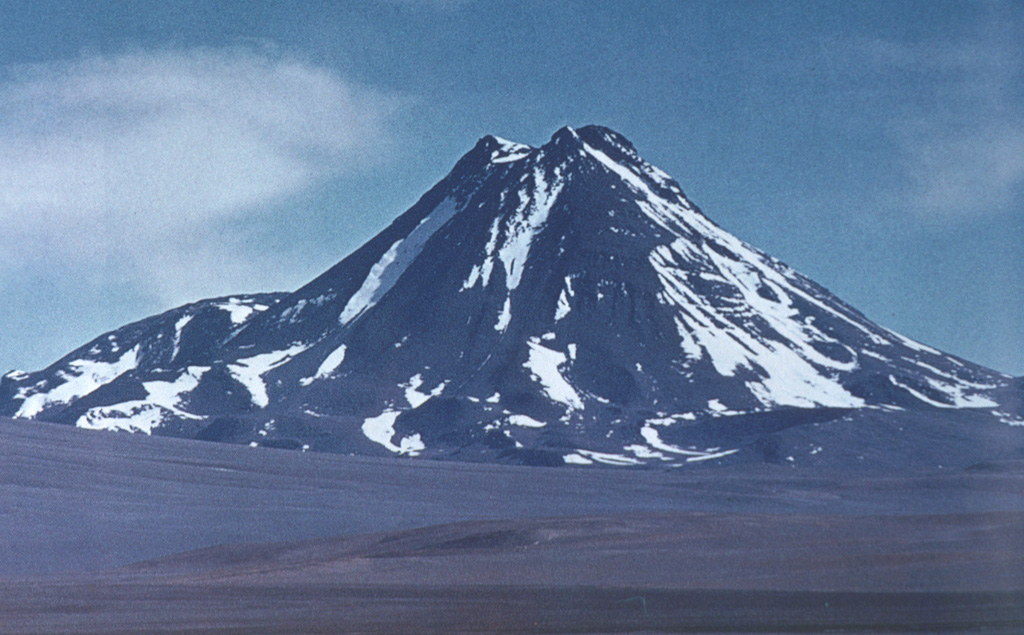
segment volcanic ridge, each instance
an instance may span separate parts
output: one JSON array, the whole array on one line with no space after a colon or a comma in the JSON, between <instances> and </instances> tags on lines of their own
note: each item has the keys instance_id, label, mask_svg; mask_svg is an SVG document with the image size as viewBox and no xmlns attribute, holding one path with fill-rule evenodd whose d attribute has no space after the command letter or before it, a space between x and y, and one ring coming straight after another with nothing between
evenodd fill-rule
<instances>
[{"instance_id":1,"label":"volcanic ridge","mask_svg":"<svg viewBox=\"0 0 1024 635\"><path fill-rule=\"evenodd\" d=\"M539 149L487 135L412 207L355 252L293 293L236 296L195 302L104 334L39 372L10 372L0 382L0 415L102 429L316 451L542 465L682 466L744 462L847 465L968 465L987 460L1024 457L1024 382L931 348L879 326L808 278L719 228L692 203L669 175L643 160L629 141L605 127L561 128Z\"/></svg>"}]
</instances>

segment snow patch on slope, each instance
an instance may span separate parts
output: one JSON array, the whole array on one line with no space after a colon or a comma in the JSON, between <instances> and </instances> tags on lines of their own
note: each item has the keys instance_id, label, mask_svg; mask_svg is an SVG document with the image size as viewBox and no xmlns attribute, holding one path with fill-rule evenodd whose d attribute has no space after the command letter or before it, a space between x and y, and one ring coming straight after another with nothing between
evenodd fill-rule
<instances>
[{"instance_id":1,"label":"snow patch on slope","mask_svg":"<svg viewBox=\"0 0 1024 635\"><path fill-rule=\"evenodd\" d=\"M173 350L171 358L172 362L176 358L180 350L180 343L183 329L193 318L194 316L190 314L185 314L175 324L175 332L173 340Z\"/></svg>"},{"instance_id":2,"label":"snow patch on slope","mask_svg":"<svg viewBox=\"0 0 1024 635\"><path fill-rule=\"evenodd\" d=\"M130 432L142 432L148 435L170 415L186 419L200 420L204 418L184 411L179 408L181 397L197 387L202 376L210 367L191 366L173 382L159 381L143 382L143 386L147 393L147 398L140 400L134 400L108 406L92 408L78 418L75 425L80 428L95 430L122 430Z\"/></svg>"},{"instance_id":3,"label":"snow patch on slope","mask_svg":"<svg viewBox=\"0 0 1024 635\"><path fill-rule=\"evenodd\" d=\"M642 461L635 458L620 454L600 452L582 449L576 449L574 453L563 456L563 460L567 463L572 463L585 464L580 459L616 466L632 466L644 464Z\"/></svg>"},{"instance_id":4,"label":"snow patch on slope","mask_svg":"<svg viewBox=\"0 0 1024 635\"><path fill-rule=\"evenodd\" d=\"M278 320L279 324L287 323L291 324L295 324L299 322L302 312L309 306L314 306L318 307L333 300L337 295L333 293L330 293L311 298L300 299L292 306L285 309L281 314Z\"/></svg>"},{"instance_id":5,"label":"snow patch on slope","mask_svg":"<svg viewBox=\"0 0 1024 635\"><path fill-rule=\"evenodd\" d=\"M493 270L494 262L494 256L498 240L500 228L500 216L494 218L489 230L489 239L485 246L485 257L483 263L473 265L470 272L461 289L463 291L471 289L476 285L477 281L481 281L482 287L486 288Z\"/></svg>"},{"instance_id":6,"label":"snow patch on slope","mask_svg":"<svg viewBox=\"0 0 1024 635\"><path fill-rule=\"evenodd\" d=\"M689 225L697 224L698 216L685 198L678 195L674 201L669 201L655 194L643 178L623 165L616 162L603 152L583 142L583 149L608 170L621 178L639 197L636 202L637 207L649 218L664 229L677 236L685 235L690 233Z\"/></svg>"},{"instance_id":7,"label":"snow patch on slope","mask_svg":"<svg viewBox=\"0 0 1024 635\"><path fill-rule=\"evenodd\" d=\"M460 209L453 199L447 197L404 238L395 241L373 266L359 289L349 299L339 317L340 324L345 325L375 305L394 286L405 271L420 254L428 241L435 233L451 220Z\"/></svg>"},{"instance_id":8,"label":"snow patch on slope","mask_svg":"<svg viewBox=\"0 0 1024 635\"><path fill-rule=\"evenodd\" d=\"M316 380L328 378L341 364L344 360L347 348L346 344L342 344L325 358L314 375L310 377L305 377L300 379L300 385L305 386L309 386Z\"/></svg>"},{"instance_id":9,"label":"snow patch on slope","mask_svg":"<svg viewBox=\"0 0 1024 635\"><path fill-rule=\"evenodd\" d=\"M546 427L546 423L537 420L527 415L521 414L512 414L507 417L508 423L521 427L536 428L541 428Z\"/></svg>"},{"instance_id":10,"label":"snow patch on slope","mask_svg":"<svg viewBox=\"0 0 1024 635\"><path fill-rule=\"evenodd\" d=\"M254 311L264 311L268 309L268 306L256 303L247 304L242 300L235 297L231 297L226 302L215 305L218 308L228 312L232 323L238 325L247 321Z\"/></svg>"},{"instance_id":11,"label":"snow patch on slope","mask_svg":"<svg viewBox=\"0 0 1024 635\"><path fill-rule=\"evenodd\" d=\"M568 299L574 296L572 285L572 278L567 276L565 279L565 286L561 291L557 303L554 319L557 322L565 318L571 312L571 305Z\"/></svg>"},{"instance_id":12,"label":"snow patch on slope","mask_svg":"<svg viewBox=\"0 0 1024 635\"><path fill-rule=\"evenodd\" d=\"M501 332L505 331L511 319L511 294L518 286L522 278L533 240L546 223L549 213L564 185L560 175L560 167L555 169L556 180L552 184L547 183L543 172L539 166L533 168L532 196L524 189L518 190L519 205L506 223L505 240L496 253L504 266L507 294L503 309L495 326L495 330ZM490 253L492 248L489 242L487 250L488 254L485 265L491 261ZM492 239L497 237L492 228Z\"/></svg>"},{"instance_id":13,"label":"snow patch on slope","mask_svg":"<svg viewBox=\"0 0 1024 635\"><path fill-rule=\"evenodd\" d=\"M493 150L490 156L490 162L496 164L508 163L522 159L528 156L533 149L529 146L511 141L491 135L498 142L499 148Z\"/></svg>"},{"instance_id":14,"label":"snow patch on slope","mask_svg":"<svg viewBox=\"0 0 1024 635\"><path fill-rule=\"evenodd\" d=\"M262 376L271 370L282 365L307 349L308 345L297 343L286 349L262 354L238 360L227 367L232 376L246 387L251 396L252 403L261 408L266 407L270 402Z\"/></svg>"},{"instance_id":15,"label":"snow patch on slope","mask_svg":"<svg viewBox=\"0 0 1024 635\"><path fill-rule=\"evenodd\" d=\"M423 383L423 378L421 374L416 374L405 384L400 385L404 390L406 400L413 409L417 408L432 398L440 395L447 386L447 382L442 382L428 393L422 392L418 390Z\"/></svg>"},{"instance_id":16,"label":"snow patch on slope","mask_svg":"<svg viewBox=\"0 0 1024 635\"><path fill-rule=\"evenodd\" d=\"M593 461L577 453L571 453L562 456L563 460L566 464L585 465L592 465Z\"/></svg>"},{"instance_id":17,"label":"snow patch on slope","mask_svg":"<svg viewBox=\"0 0 1024 635\"><path fill-rule=\"evenodd\" d=\"M719 448L705 449L707 450L685 449L662 441L656 428L651 425L649 420L646 425L641 430L641 435L650 446L655 449L660 451L689 457L686 461L697 461L706 460L712 458L719 458L733 454L740 450L734 449L723 451Z\"/></svg>"},{"instance_id":18,"label":"snow patch on slope","mask_svg":"<svg viewBox=\"0 0 1024 635\"><path fill-rule=\"evenodd\" d=\"M997 403L986 397L977 394L971 395L965 394L963 387L951 384L943 383L927 377L925 379L933 389L941 393L949 399L951 403L936 400L916 389L896 379L893 375L888 375L889 381L895 386L904 390L920 401L939 408L986 408L999 407Z\"/></svg>"},{"instance_id":19,"label":"snow patch on slope","mask_svg":"<svg viewBox=\"0 0 1024 635\"><path fill-rule=\"evenodd\" d=\"M64 382L48 391L36 393L25 396L24 401L15 414L17 418L33 418L52 405L69 403L91 393L137 367L138 345L113 362L106 362L91 360L76 360L69 363L67 370L58 371L57 375Z\"/></svg>"},{"instance_id":20,"label":"snow patch on slope","mask_svg":"<svg viewBox=\"0 0 1024 635\"><path fill-rule=\"evenodd\" d=\"M540 383L546 395L552 400L563 404L574 410L584 410L584 404L579 395L573 387L561 374L559 367L567 362L566 354L545 347L537 342L531 341L527 343L530 349L528 361L522 365L531 372L531 378Z\"/></svg>"},{"instance_id":21,"label":"snow patch on slope","mask_svg":"<svg viewBox=\"0 0 1024 635\"><path fill-rule=\"evenodd\" d=\"M503 307L494 326L494 329L499 332L504 332L510 323L511 319L511 299L508 295L505 299Z\"/></svg>"},{"instance_id":22,"label":"snow patch on slope","mask_svg":"<svg viewBox=\"0 0 1024 635\"><path fill-rule=\"evenodd\" d=\"M418 456L426 447L418 433L401 439L398 445L394 444L392 440L395 434L394 425L401 412L386 409L381 415L365 419L361 428L364 435L370 440L384 447L390 451L400 455Z\"/></svg>"},{"instance_id":23,"label":"snow patch on slope","mask_svg":"<svg viewBox=\"0 0 1024 635\"><path fill-rule=\"evenodd\" d=\"M533 196L523 190L519 190L520 202L519 206L507 224L505 241L498 251L498 255L504 266L506 277L506 284L509 291L515 290L520 283L532 242L547 220L549 213L564 185L560 177L560 171L557 167L555 173L556 179L553 183L548 184L542 171L538 166L533 169Z\"/></svg>"},{"instance_id":24,"label":"snow patch on slope","mask_svg":"<svg viewBox=\"0 0 1024 635\"><path fill-rule=\"evenodd\" d=\"M967 394L968 387L961 383L950 383L937 380L926 376L925 380L933 390L940 392L950 399L954 407L961 408L991 408L1000 406L996 402L987 397L977 394Z\"/></svg>"}]
</instances>

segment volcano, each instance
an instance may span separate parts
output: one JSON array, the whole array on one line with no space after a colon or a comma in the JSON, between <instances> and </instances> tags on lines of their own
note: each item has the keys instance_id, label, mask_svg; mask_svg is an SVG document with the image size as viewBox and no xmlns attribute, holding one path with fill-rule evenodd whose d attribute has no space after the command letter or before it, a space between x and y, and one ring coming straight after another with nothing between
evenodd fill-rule
<instances>
[{"instance_id":1,"label":"volcano","mask_svg":"<svg viewBox=\"0 0 1024 635\"><path fill-rule=\"evenodd\" d=\"M313 451L545 465L686 466L742 462L923 465L966 465L1024 453L1023 381L962 360L883 328L816 283L716 226L668 174L643 160L628 139L605 127L561 128L540 148L486 135L457 162L453 170L383 231L320 276L294 292L212 299L190 304L102 335L42 371L7 373L0 384L0 415L106 429Z\"/></svg>"}]
</instances>

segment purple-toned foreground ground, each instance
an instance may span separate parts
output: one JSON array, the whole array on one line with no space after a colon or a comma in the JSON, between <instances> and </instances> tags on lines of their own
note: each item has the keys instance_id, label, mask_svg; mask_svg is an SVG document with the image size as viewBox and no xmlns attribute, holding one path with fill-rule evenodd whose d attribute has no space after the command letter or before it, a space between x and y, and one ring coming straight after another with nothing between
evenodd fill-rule
<instances>
[{"instance_id":1,"label":"purple-toned foreground ground","mask_svg":"<svg viewBox=\"0 0 1024 635\"><path fill-rule=\"evenodd\" d=\"M824 631L1022 632L1024 624L1024 466L1006 462L950 472L877 474L770 467L657 471L528 468L355 458L81 431L60 426L0 419L0 632L134 632L152 630L267 632L492 632Z\"/></svg>"}]
</instances>

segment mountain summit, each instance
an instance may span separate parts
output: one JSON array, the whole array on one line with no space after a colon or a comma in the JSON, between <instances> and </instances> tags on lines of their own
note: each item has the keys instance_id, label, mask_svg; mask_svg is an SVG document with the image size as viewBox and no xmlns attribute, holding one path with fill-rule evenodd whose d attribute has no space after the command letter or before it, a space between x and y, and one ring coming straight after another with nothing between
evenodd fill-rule
<instances>
[{"instance_id":1,"label":"mountain summit","mask_svg":"<svg viewBox=\"0 0 1024 635\"><path fill-rule=\"evenodd\" d=\"M101 336L39 373L9 372L0 385L0 414L100 428L323 451L542 464L680 465L712 461L821 462L982 461L994 449L1020 445L1022 414L1019 380L953 357L880 327L809 279L720 229L689 201L673 178L642 159L629 141L605 127L561 128L539 149L487 135L411 208L354 253L294 293L216 299L185 306Z\"/></svg>"}]
</instances>

